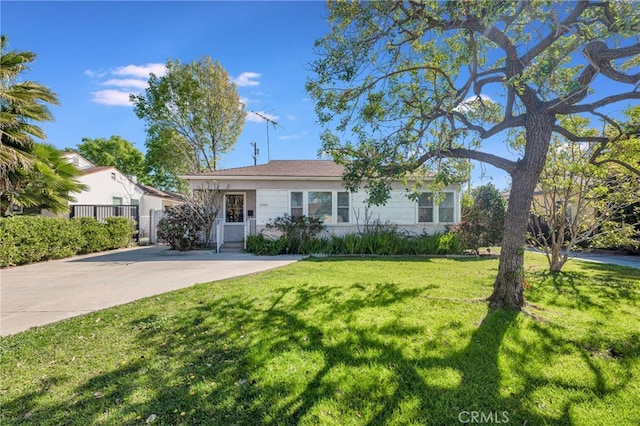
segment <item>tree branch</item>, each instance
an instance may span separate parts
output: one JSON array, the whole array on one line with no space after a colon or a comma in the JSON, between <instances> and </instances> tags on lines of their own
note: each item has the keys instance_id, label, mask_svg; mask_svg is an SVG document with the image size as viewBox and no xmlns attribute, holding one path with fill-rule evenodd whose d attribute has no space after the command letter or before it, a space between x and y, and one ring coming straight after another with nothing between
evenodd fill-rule
<instances>
[{"instance_id":1,"label":"tree branch","mask_svg":"<svg viewBox=\"0 0 640 426\"><path fill-rule=\"evenodd\" d=\"M453 111L453 115L463 123L467 128L476 132L479 134L480 138L485 139L510 128L523 126L525 121L525 115L511 116L504 119L499 123L487 130L481 126L472 123L461 113L457 111Z\"/></svg>"},{"instance_id":2,"label":"tree branch","mask_svg":"<svg viewBox=\"0 0 640 426\"><path fill-rule=\"evenodd\" d=\"M640 79L640 73L633 75L626 74L613 68L610 62L616 59L624 58L640 54L640 43L625 47L611 49L602 41L599 40L588 43L583 50L584 55L595 68L601 73L612 80L629 84L636 84Z\"/></svg>"},{"instance_id":3,"label":"tree branch","mask_svg":"<svg viewBox=\"0 0 640 426\"><path fill-rule=\"evenodd\" d=\"M554 125L553 131L561 135L567 139L572 142L579 142L600 143L607 142L610 140L606 137L600 136L581 136L574 133L563 127L558 125Z\"/></svg>"},{"instance_id":4,"label":"tree branch","mask_svg":"<svg viewBox=\"0 0 640 426\"><path fill-rule=\"evenodd\" d=\"M511 174L516 170L517 164L516 162L488 153L462 148L450 148L452 149L440 150L433 150L422 155L418 160L419 165L423 164L430 159L435 158L463 158L480 161L486 163L503 170Z\"/></svg>"},{"instance_id":5,"label":"tree branch","mask_svg":"<svg viewBox=\"0 0 640 426\"><path fill-rule=\"evenodd\" d=\"M588 112L592 112L596 109L610 104L630 99L640 99L640 92L636 90L611 96L610 96L589 104L575 105L572 106L566 105L562 108L558 105L550 108L550 111L559 114L567 115L568 114L574 114Z\"/></svg>"},{"instance_id":6,"label":"tree branch","mask_svg":"<svg viewBox=\"0 0 640 426\"><path fill-rule=\"evenodd\" d=\"M588 5L588 2L584 1L578 1L576 6L567 17L567 18L560 23L557 24L557 29L555 32L548 35L535 46L519 58L524 67L525 66L529 65L533 59L534 59L543 52L559 38L570 30L571 25L575 23L580 15L584 12Z\"/></svg>"}]
</instances>

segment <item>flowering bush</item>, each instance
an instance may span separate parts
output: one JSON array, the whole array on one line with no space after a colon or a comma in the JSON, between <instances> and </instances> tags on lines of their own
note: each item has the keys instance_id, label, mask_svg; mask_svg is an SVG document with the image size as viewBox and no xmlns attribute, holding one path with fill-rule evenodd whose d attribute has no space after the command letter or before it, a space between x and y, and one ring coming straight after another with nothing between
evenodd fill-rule
<instances>
[{"instance_id":1,"label":"flowering bush","mask_svg":"<svg viewBox=\"0 0 640 426\"><path fill-rule=\"evenodd\" d=\"M160 220L158 224L157 231L158 238L162 241L168 243L172 249L180 251L187 251L201 245L202 238L206 229L205 215L201 207L188 204L182 204L170 208Z\"/></svg>"}]
</instances>

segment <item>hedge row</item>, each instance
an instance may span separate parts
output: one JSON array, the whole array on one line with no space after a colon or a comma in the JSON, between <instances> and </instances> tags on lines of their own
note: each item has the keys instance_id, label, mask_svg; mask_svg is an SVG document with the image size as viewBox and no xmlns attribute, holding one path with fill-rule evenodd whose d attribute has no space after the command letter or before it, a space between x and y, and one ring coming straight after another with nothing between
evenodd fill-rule
<instances>
[{"instance_id":1,"label":"hedge row","mask_svg":"<svg viewBox=\"0 0 640 426\"><path fill-rule=\"evenodd\" d=\"M14 216L0 219L0 267L24 264L47 260L64 258L79 254L84 254L125 247L130 244L133 233L133 224L131 220L121 217L114 217L106 218L106 223L101 223L93 218L76 218L72 219L40 217L36 216Z\"/></svg>"},{"instance_id":2,"label":"hedge row","mask_svg":"<svg viewBox=\"0 0 640 426\"><path fill-rule=\"evenodd\" d=\"M350 255L442 255L461 254L463 250L458 233L450 232L442 234L413 236L390 230L385 231L324 237L315 237L304 239L288 238L284 236L273 238L262 234L252 235L247 238L246 252L262 255L299 254Z\"/></svg>"}]
</instances>

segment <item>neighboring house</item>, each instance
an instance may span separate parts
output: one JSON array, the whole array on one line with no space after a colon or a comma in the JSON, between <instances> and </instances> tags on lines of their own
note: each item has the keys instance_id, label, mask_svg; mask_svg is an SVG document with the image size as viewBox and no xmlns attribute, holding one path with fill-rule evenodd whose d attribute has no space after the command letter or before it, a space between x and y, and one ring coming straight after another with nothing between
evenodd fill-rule
<instances>
[{"instance_id":1,"label":"neighboring house","mask_svg":"<svg viewBox=\"0 0 640 426\"><path fill-rule=\"evenodd\" d=\"M535 217L540 217L551 214L550 212L560 211L564 207L566 201L557 194L552 194L546 193L540 189L536 189L532 197L531 210L531 215L530 220L534 220ZM577 202L569 202L566 206L566 217L568 222L573 221L575 214L579 213L584 217L594 216L595 212L590 206L586 206L583 202L579 207ZM504 191L502 194L508 204L510 195L510 191Z\"/></svg>"},{"instance_id":2,"label":"neighboring house","mask_svg":"<svg viewBox=\"0 0 640 426\"><path fill-rule=\"evenodd\" d=\"M84 173L77 180L88 186L87 190L72 194L76 200L69 205L134 205L139 206L139 227L140 237L144 238L149 235L150 221L150 210L163 210L167 207L182 202L176 194L169 193L138 183L136 178L127 176L114 167L106 166L95 166L79 154L74 152L66 152L62 154Z\"/></svg>"},{"instance_id":3,"label":"neighboring house","mask_svg":"<svg viewBox=\"0 0 640 426\"><path fill-rule=\"evenodd\" d=\"M274 160L266 164L229 169L183 176L193 190L219 185L220 189L226 191L220 218L224 226L224 242L242 241L246 234L262 231L269 220L288 214L292 216L311 216L323 219L328 231L334 234L358 232L368 223L375 221L396 226L401 229L418 234L423 233L432 234L445 231L446 226L460 221L460 188L451 186L444 190L439 203L435 203L433 195L425 190L418 203L408 199L406 188L398 183L392 186L391 197L384 206L366 206L367 193L363 192L350 193L344 189L342 179L344 168L331 160Z\"/></svg>"},{"instance_id":4,"label":"neighboring house","mask_svg":"<svg viewBox=\"0 0 640 426\"><path fill-rule=\"evenodd\" d=\"M82 169L83 174L77 180L88 186L87 190L73 194L76 201L69 204L92 205L140 205L145 191L137 184L135 180L125 175L116 168L107 166L99 166Z\"/></svg>"}]
</instances>

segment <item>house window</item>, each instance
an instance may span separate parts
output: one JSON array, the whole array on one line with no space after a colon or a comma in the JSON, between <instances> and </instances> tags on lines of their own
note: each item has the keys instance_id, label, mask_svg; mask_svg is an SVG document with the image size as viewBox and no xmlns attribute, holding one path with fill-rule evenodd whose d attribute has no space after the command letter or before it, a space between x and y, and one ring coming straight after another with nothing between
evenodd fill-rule
<instances>
[{"instance_id":1,"label":"house window","mask_svg":"<svg viewBox=\"0 0 640 426\"><path fill-rule=\"evenodd\" d=\"M433 211L434 213L433 204L433 194L429 192L421 194L419 199L418 206L418 222L434 222Z\"/></svg>"},{"instance_id":2,"label":"house window","mask_svg":"<svg viewBox=\"0 0 640 426\"><path fill-rule=\"evenodd\" d=\"M418 223L432 223L436 222L441 223L454 223L454 213L455 209L454 194L453 192L446 192L442 194L442 198L439 204L436 204L434 198L434 194L430 192L421 193L418 203Z\"/></svg>"},{"instance_id":3,"label":"house window","mask_svg":"<svg viewBox=\"0 0 640 426\"><path fill-rule=\"evenodd\" d=\"M226 215L226 223L244 223L244 194L227 194L226 197L225 209Z\"/></svg>"},{"instance_id":4,"label":"house window","mask_svg":"<svg viewBox=\"0 0 640 426\"><path fill-rule=\"evenodd\" d=\"M337 222L341 223L342 222L349 223L349 192L337 192Z\"/></svg>"},{"instance_id":5,"label":"house window","mask_svg":"<svg viewBox=\"0 0 640 426\"><path fill-rule=\"evenodd\" d=\"M320 219L326 224L345 223L349 223L350 219L350 195L348 192L326 191L292 191L290 194L290 212L293 219L304 215Z\"/></svg>"},{"instance_id":6,"label":"house window","mask_svg":"<svg viewBox=\"0 0 640 426\"><path fill-rule=\"evenodd\" d=\"M131 205L139 205L140 201L139 199L131 199Z\"/></svg>"},{"instance_id":7,"label":"house window","mask_svg":"<svg viewBox=\"0 0 640 426\"><path fill-rule=\"evenodd\" d=\"M450 223L454 222L454 194L450 192L446 192L448 193L444 193L444 199L440 202L439 207L439 222L446 222Z\"/></svg>"},{"instance_id":8,"label":"house window","mask_svg":"<svg viewBox=\"0 0 640 426\"><path fill-rule=\"evenodd\" d=\"M304 212L303 211L303 192L291 192L291 210L290 214L293 219L303 216Z\"/></svg>"},{"instance_id":9,"label":"house window","mask_svg":"<svg viewBox=\"0 0 640 426\"><path fill-rule=\"evenodd\" d=\"M332 201L332 192L308 191L308 216L324 220L324 223L333 223L333 219L332 212L333 214Z\"/></svg>"},{"instance_id":10,"label":"house window","mask_svg":"<svg viewBox=\"0 0 640 426\"><path fill-rule=\"evenodd\" d=\"M121 205L123 204L123 200L122 197L113 197L112 200L112 204L115 205Z\"/></svg>"}]
</instances>

